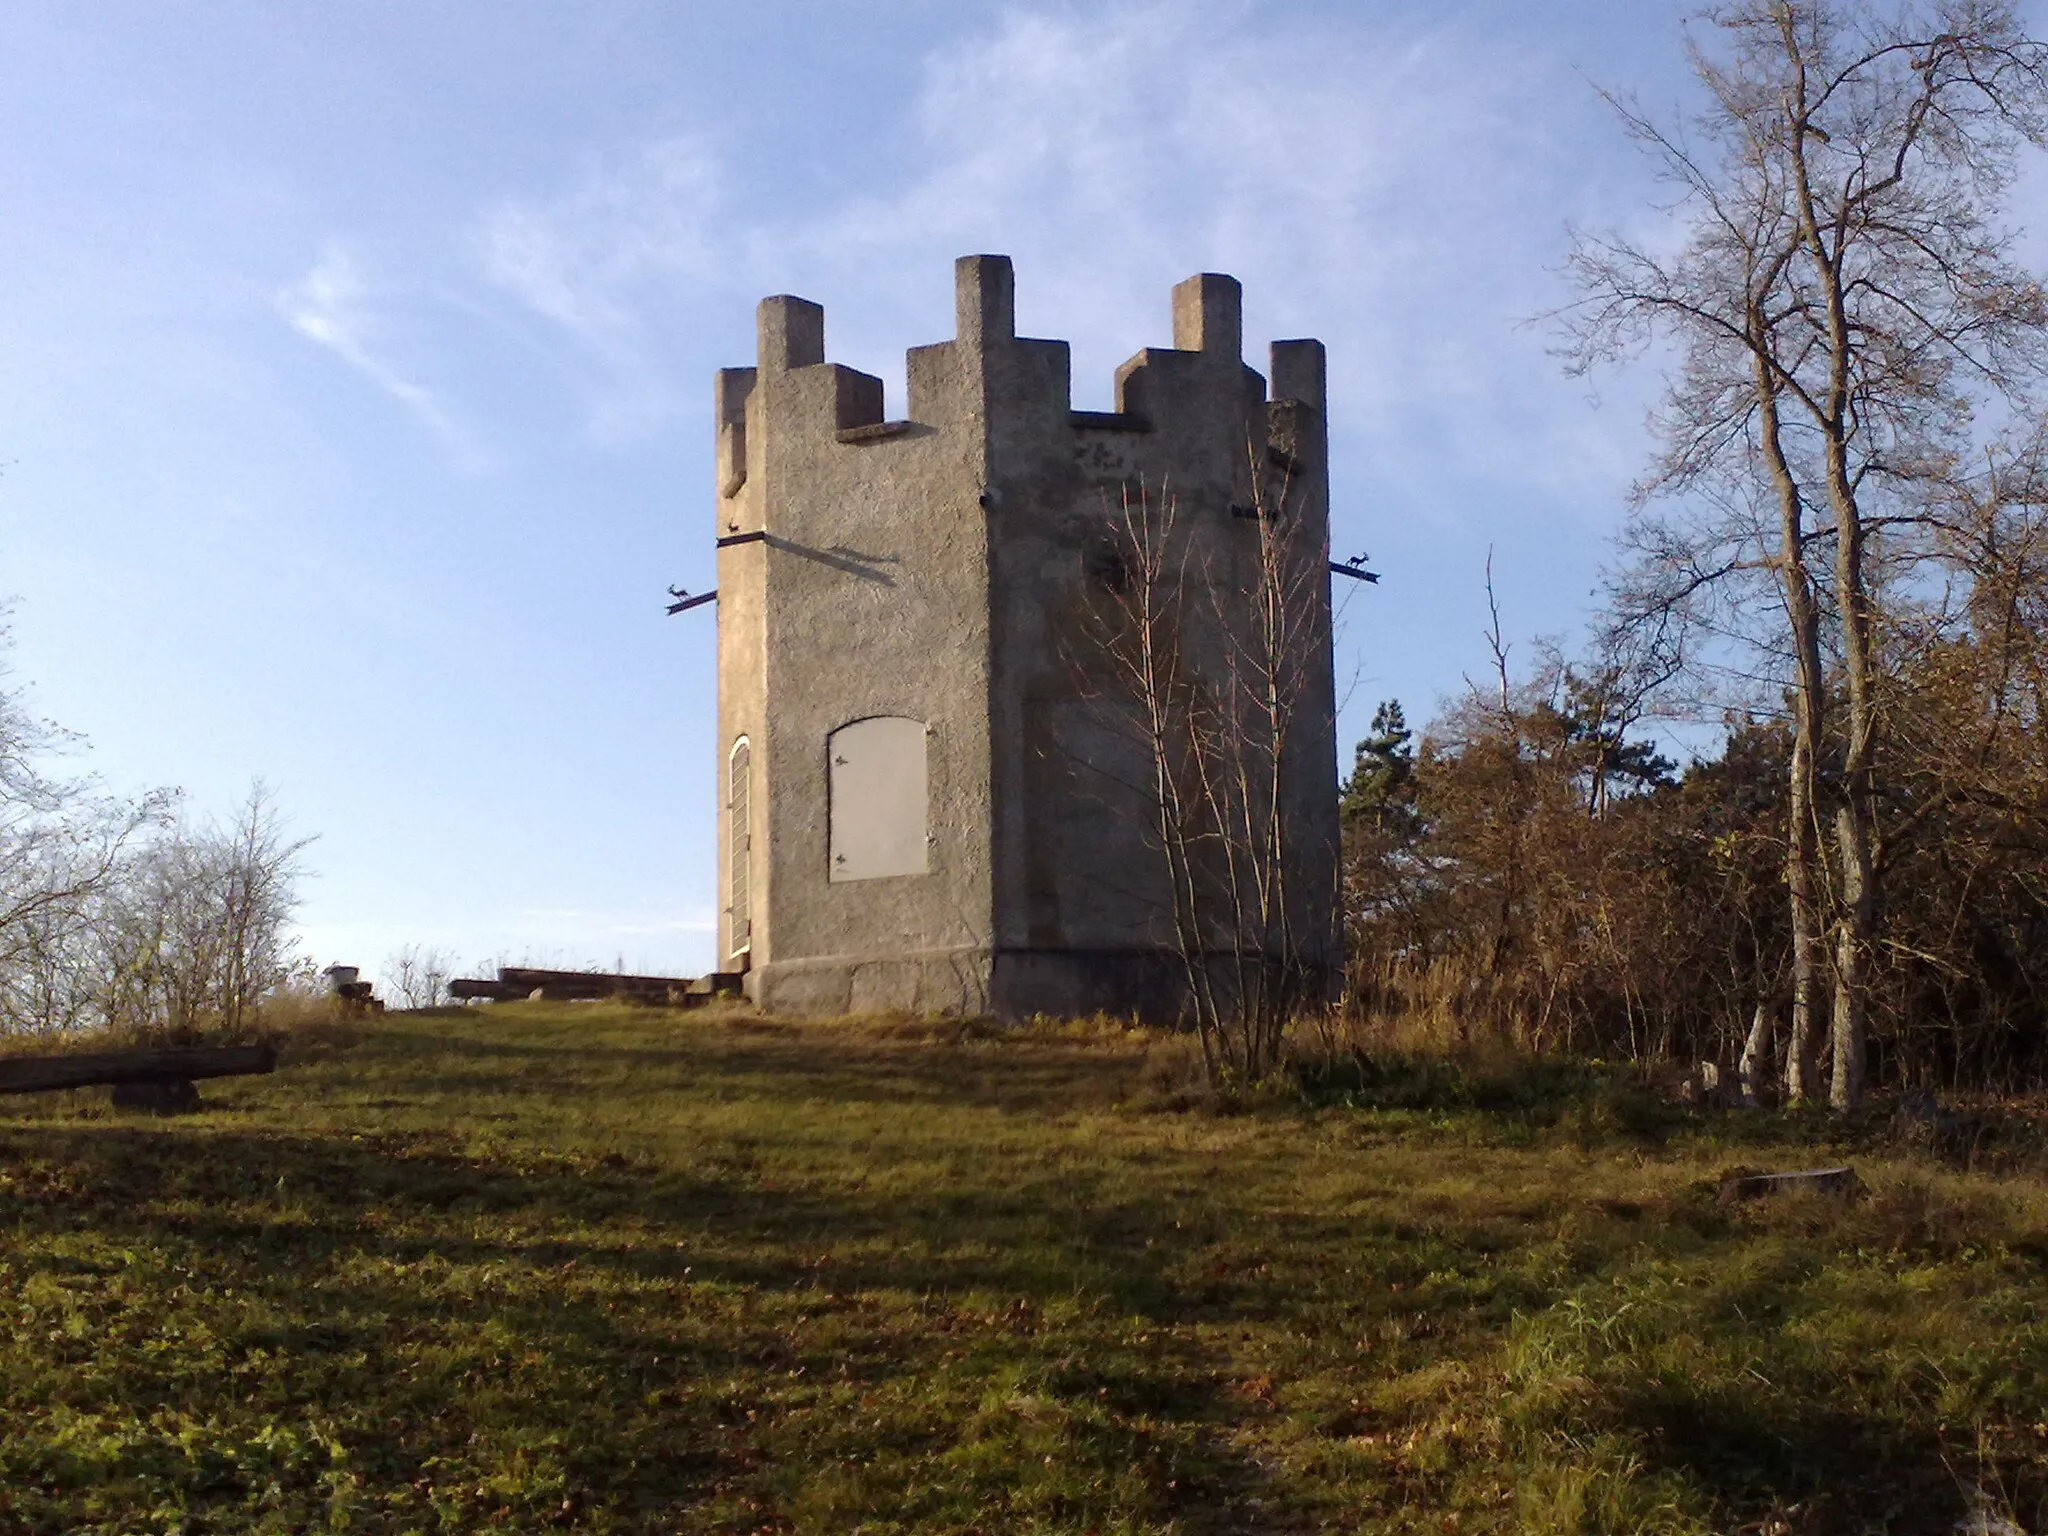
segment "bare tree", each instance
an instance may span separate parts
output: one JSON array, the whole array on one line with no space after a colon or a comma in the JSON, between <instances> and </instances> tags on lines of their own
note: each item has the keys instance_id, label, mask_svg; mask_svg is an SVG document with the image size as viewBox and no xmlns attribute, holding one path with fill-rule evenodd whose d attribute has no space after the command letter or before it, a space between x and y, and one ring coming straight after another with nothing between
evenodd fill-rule
<instances>
[{"instance_id":1,"label":"bare tree","mask_svg":"<svg viewBox=\"0 0 2048 1536\"><path fill-rule=\"evenodd\" d=\"M1686 129L1661 127L1630 102L1609 97L1685 209L1688 238L1674 254L1619 236L1576 235L1570 265L1583 299L1567 316L1575 367L1592 367L1661 332L1685 348L1657 425L1664 449L1642 491L1698 491L1708 516L1655 529L1645 542L1659 565L1640 593L1667 609L1719 584L1749 582L1753 619L1758 575L1776 586L1776 619L1765 647L1782 665L1793 731L1786 869L1792 928L1792 1013L1785 1082L1792 1099L1813 1093L1815 1025L1831 977L1832 1103L1847 1108L1861 1093L1871 957L1882 907L1881 777L1888 729L1880 665L1887 600L1929 550L1925 497L1967 458L1978 421L2021 403L2040 376L2048 304L2038 283L2015 267L2000 211L2019 142L2042 145L2048 122L2048 50L2022 33L2009 0L1939 0L1873 14L1844 0L1747 0L1706 13L1715 41L1690 48L1708 103Z\"/></svg>"},{"instance_id":2,"label":"bare tree","mask_svg":"<svg viewBox=\"0 0 2048 1536\"><path fill-rule=\"evenodd\" d=\"M408 944L387 959L379 970L379 976L400 1006L407 1009L424 1009L436 1007L448 1001L448 982L455 973L455 961L446 951Z\"/></svg>"},{"instance_id":3,"label":"bare tree","mask_svg":"<svg viewBox=\"0 0 2048 1536\"><path fill-rule=\"evenodd\" d=\"M228 825L196 823L181 813L176 794L159 790L132 802L105 794L89 778L57 778L44 765L77 739L32 714L0 665L0 1031L54 1033L87 1028L247 1031L265 996L301 968L287 929L296 904L299 857L309 840L288 837L269 791L259 781ZM7 641L4 609L0 609L0 653Z\"/></svg>"},{"instance_id":4,"label":"bare tree","mask_svg":"<svg viewBox=\"0 0 2048 1536\"><path fill-rule=\"evenodd\" d=\"M91 1016L92 987L86 984L95 937L94 915L139 836L165 824L174 798L161 791L130 802L102 793L90 779L57 777L44 765L77 743L75 737L29 711L20 689L5 687L6 667L0 662L0 1029L56 1034ZM0 652L9 642L5 610L0 608Z\"/></svg>"},{"instance_id":5,"label":"bare tree","mask_svg":"<svg viewBox=\"0 0 2048 1536\"><path fill-rule=\"evenodd\" d=\"M236 1032L252 1021L263 997L286 980L298 966L288 924L299 903L297 884L303 871L300 856L314 839L290 836L272 791L260 780L254 782L231 823L211 836L213 874L222 931L219 1009L223 1024Z\"/></svg>"},{"instance_id":6,"label":"bare tree","mask_svg":"<svg viewBox=\"0 0 2048 1536\"><path fill-rule=\"evenodd\" d=\"M245 1032L256 1020L263 997L304 968L291 942L289 923L296 906L301 853L312 839L289 837L269 790L258 782L228 824L178 820L141 847L112 890L103 919L109 981L108 1023L144 1030L183 1034L211 1030Z\"/></svg>"},{"instance_id":7,"label":"bare tree","mask_svg":"<svg viewBox=\"0 0 2048 1536\"><path fill-rule=\"evenodd\" d=\"M1185 519L1170 488L1135 487L1112 512L1116 575L1095 598L1085 643L1092 663L1078 670L1105 678L1095 700L1141 748L1148 782L1143 796L1170 897L1171 942L1211 1079L1261 1077L1277 1065L1287 1024L1306 1003L1321 1001L1336 964L1325 883L1334 891L1337 848L1319 846L1292 807L1298 800L1316 698L1312 658L1328 651L1327 553L1318 527L1295 515L1286 454L1268 455L1262 443L1250 458L1249 505L1228 539L1204 536Z\"/></svg>"}]
</instances>

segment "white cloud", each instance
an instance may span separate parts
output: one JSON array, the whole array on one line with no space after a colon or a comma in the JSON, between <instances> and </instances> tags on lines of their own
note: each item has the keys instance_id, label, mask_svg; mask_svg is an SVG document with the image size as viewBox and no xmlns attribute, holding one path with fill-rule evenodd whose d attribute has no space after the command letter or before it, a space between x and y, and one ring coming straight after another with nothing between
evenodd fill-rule
<instances>
[{"instance_id":1,"label":"white cloud","mask_svg":"<svg viewBox=\"0 0 2048 1536\"><path fill-rule=\"evenodd\" d=\"M925 160L901 183L812 218L753 230L749 267L792 266L837 306L835 354L886 360L879 334L899 318L903 276L969 250L1004 250L1017 258L1021 318L1027 329L1073 340L1077 404L1106 403L1110 372L1136 346L1166 341L1167 286L1193 270L1230 270L1246 283L1248 362L1266 337L1315 334L1329 343L1341 462L1414 504L1424 520L1462 500L1448 482L1541 494L1602 520L1615 503L1587 481L1623 486L1640 447L1634 410L1588 420L1580 391L1563 384L1541 330L1518 323L1562 297L1551 267L1562 253L1562 220L1582 195L1574 118L1591 123L1597 108L1563 61L1461 23L1289 17L1263 6L1144 1L1091 10L1011 10L993 30L932 55L916 111Z\"/></svg>"},{"instance_id":2,"label":"white cloud","mask_svg":"<svg viewBox=\"0 0 2048 1536\"><path fill-rule=\"evenodd\" d=\"M367 285L353 256L342 246L330 245L306 275L277 294L277 307L293 331L327 349L400 404L448 450L462 468L473 471L488 467L488 458L434 392L408 378L381 356L375 344L376 322L369 306Z\"/></svg>"},{"instance_id":3,"label":"white cloud","mask_svg":"<svg viewBox=\"0 0 2048 1536\"><path fill-rule=\"evenodd\" d=\"M612 163L593 167L568 191L549 198L504 198L484 212L471 238L487 279L565 335L575 348L601 436L628 436L660 428L681 409L684 397L663 319L676 311L678 291L730 279L731 248L718 227L723 184L715 158L702 140L665 138L641 146Z\"/></svg>"},{"instance_id":4,"label":"white cloud","mask_svg":"<svg viewBox=\"0 0 2048 1536\"><path fill-rule=\"evenodd\" d=\"M1333 382L1357 456L1383 481L1434 486L1450 459L1472 477L1526 484L1532 463L1610 466L1618 484L1634 460L1634 415L1590 424L1535 333L1515 323L1557 299L1550 273L1580 171L1558 144L1560 101L1591 100L1562 63L1459 23L1303 18L1233 3L1136 1L1097 9L1010 10L993 27L931 55L913 112L915 154L893 181L818 207L737 206L705 140L666 137L622 154L556 195L502 201L483 214L474 237L489 280L565 338L605 435L668 432L700 407L692 332L713 305L742 307L766 291L799 291L828 302L832 355L900 379L900 347L933 339L928 304L955 254L994 249L1016 257L1025 327L1074 341L1077 403L1101 403L1114 365L1137 346L1166 341L1167 286L1194 269L1231 270L1247 284L1247 336L1319 334L1331 345Z\"/></svg>"},{"instance_id":5,"label":"white cloud","mask_svg":"<svg viewBox=\"0 0 2048 1536\"><path fill-rule=\"evenodd\" d=\"M721 180L715 160L701 140L672 137L644 145L621 162L592 169L568 193L549 200L503 199L486 213L476 234L486 275L538 312L594 344L604 345L639 327L648 289L716 274L724 257L712 222L721 200Z\"/></svg>"}]
</instances>

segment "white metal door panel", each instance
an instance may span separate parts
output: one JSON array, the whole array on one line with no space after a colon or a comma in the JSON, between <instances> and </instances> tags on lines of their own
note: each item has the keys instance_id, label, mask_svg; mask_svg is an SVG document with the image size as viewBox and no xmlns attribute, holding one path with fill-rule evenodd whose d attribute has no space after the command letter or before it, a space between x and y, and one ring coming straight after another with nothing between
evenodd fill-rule
<instances>
[{"instance_id":1,"label":"white metal door panel","mask_svg":"<svg viewBox=\"0 0 2048 1536\"><path fill-rule=\"evenodd\" d=\"M827 741L829 776L830 879L836 882L927 873L928 867L927 731L923 721L884 716L855 721L832 732Z\"/></svg>"}]
</instances>

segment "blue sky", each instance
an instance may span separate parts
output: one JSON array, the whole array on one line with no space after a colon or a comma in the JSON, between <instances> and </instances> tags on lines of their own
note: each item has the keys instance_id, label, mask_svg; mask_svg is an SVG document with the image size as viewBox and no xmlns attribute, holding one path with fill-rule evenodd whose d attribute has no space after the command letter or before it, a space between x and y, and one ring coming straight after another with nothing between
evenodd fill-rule
<instances>
[{"instance_id":1,"label":"blue sky","mask_svg":"<svg viewBox=\"0 0 2048 1536\"><path fill-rule=\"evenodd\" d=\"M224 811L260 775L311 847L303 926L314 958L374 967L402 943L438 946L473 964L497 957L694 972L712 951L713 613L664 618L665 585L710 585L713 369L751 361L753 303L788 290L825 304L830 355L880 374L900 412L903 349L951 334L951 259L984 250L1016 258L1020 330L1073 342L1076 406L1105 408L1116 363L1169 337L1168 288L1200 269L1243 278L1250 360L1271 336L1319 335L1330 347L1336 552L1369 551L1384 583L1342 593L1346 743L1390 695L1418 722L1484 662L1482 570L1490 547L1508 629L1522 637L1576 626L1644 452L1650 370L1570 381L1527 318L1556 303L1567 219L1655 230L1647 180L1588 81L1636 87L1658 109L1686 96L1678 7L1652 3L1510 4L683 4L361 0L318 6L9 0L0 29L0 588L16 598L14 666L39 709L90 739L84 763L116 789L182 784L201 808Z\"/></svg>"}]
</instances>

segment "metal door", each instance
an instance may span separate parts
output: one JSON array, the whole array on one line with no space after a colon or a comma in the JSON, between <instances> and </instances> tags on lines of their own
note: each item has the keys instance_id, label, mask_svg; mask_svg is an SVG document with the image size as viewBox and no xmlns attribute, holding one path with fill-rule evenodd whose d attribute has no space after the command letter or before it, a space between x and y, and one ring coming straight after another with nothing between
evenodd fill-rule
<instances>
[{"instance_id":1,"label":"metal door","mask_svg":"<svg viewBox=\"0 0 2048 1536\"><path fill-rule=\"evenodd\" d=\"M829 877L833 882L925 874L928 869L928 834L927 729L923 721L880 715L843 725L828 736L830 852Z\"/></svg>"}]
</instances>

